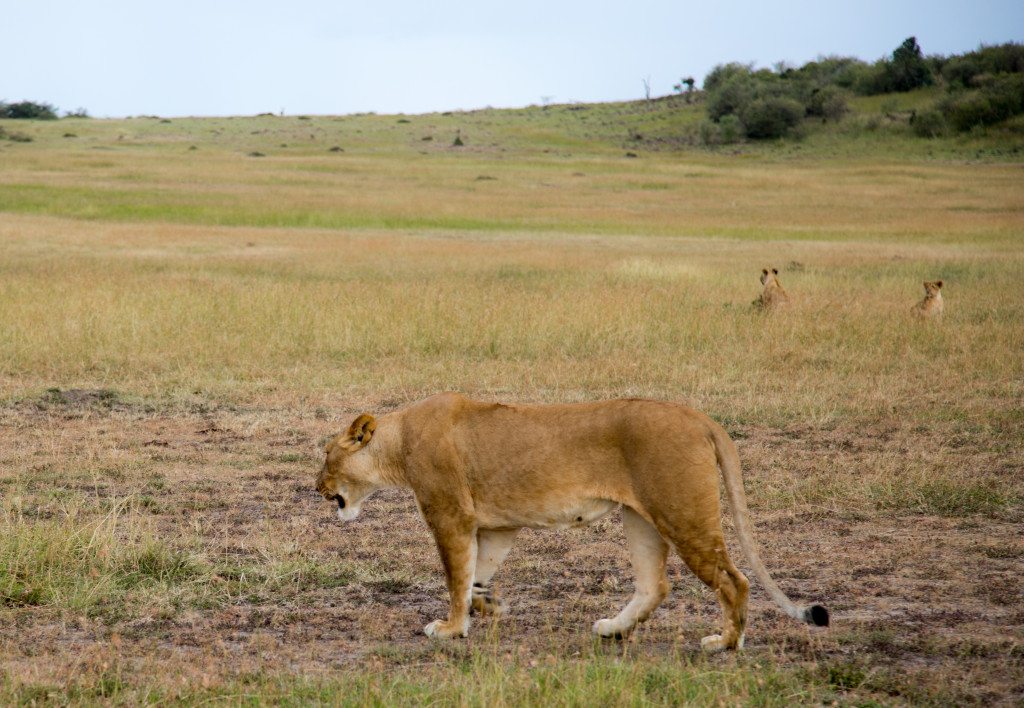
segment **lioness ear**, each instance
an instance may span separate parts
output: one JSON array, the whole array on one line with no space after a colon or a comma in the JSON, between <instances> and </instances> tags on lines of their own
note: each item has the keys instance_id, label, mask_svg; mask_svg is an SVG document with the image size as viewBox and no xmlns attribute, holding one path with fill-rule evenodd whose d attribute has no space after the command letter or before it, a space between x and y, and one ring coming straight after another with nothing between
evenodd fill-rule
<instances>
[{"instance_id":1,"label":"lioness ear","mask_svg":"<svg viewBox=\"0 0 1024 708\"><path fill-rule=\"evenodd\" d=\"M365 446L370 440L376 427L376 420L372 415L364 413L357 417L350 426L341 443L344 448L350 451L355 451Z\"/></svg>"},{"instance_id":2,"label":"lioness ear","mask_svg":"<svg viewBox=\"0 0 1024 708\"><path fill-rule=\"evenodd\" d=\"M775 268L772 269L773 274L777 275L779 271Z\"/></svg>"},{"instance_id":3,"label":"lioness ear","mask_svg":"<svg viewBox=\"0 0 1024 708\"><path fill-rule=\"evenodd\" d=\"M763 275L767 275L769 271L767 270L769 269L763 269L762 272Z\"/></svg>"},{"instance_id":4,"label":"lioness ear","mask_svg":"<svg viewBox=\"0 0 1024 708\"><path fill-rule=\"evenodd\" d=\"M941 280L935 282L936 287L940 289L943 287L943 281Z\"/></svg>"}]
</instances>

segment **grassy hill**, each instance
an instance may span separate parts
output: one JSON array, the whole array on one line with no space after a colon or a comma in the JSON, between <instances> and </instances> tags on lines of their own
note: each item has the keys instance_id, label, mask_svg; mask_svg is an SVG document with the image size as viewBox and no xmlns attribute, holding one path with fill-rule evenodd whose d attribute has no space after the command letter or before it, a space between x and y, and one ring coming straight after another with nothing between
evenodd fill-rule
<instances>
[{"instance_id":1,"label":"grassy hill","mask_svg":"<svg viewBox=\"0 0 1024 708\"><path fill-rule=\"evenodd\" d=\"M786 206L796 195L761 175L786 173L805 188L819 191L860 179L897 162L940 180L968 160L987 176L1005 175L1024 147L1024 121L961 137L928 140L914 137L907 126L909 112L933 99L931 89L901 95L854 99L854 112L839 124L806 124L803 139L744 143L715 149L698 146L697 130L704 108L675 96L648 102L540 107L406 116L324 116L28 121L0 121L0 129L31 138L31 142L0 142L0 210L106 220L164 220L176 223L327 228L435 228L580 232L744 235L751 230L721 211L722 200L769 197L785 211L785 220L759 219L757 237L790 236L820 224L799 224L803 212ZM859 205L851 203L842 230L869 226ZM935 209L972 209L969 199L952 204L936 198ZM687 207L684 221L665 213ZM665 200L659 192L676 194L681 200Z\"/></svg>"}]
</instances>

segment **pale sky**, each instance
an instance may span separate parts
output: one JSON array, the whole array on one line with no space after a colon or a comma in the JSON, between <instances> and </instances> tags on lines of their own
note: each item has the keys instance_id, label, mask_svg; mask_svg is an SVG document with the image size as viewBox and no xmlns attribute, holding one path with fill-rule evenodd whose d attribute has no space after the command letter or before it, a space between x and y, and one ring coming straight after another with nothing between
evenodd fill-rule
<instances>
[{"instance_id":1,"label":"pale sky","mask_svg":"<svg viewBox=\"0 0 1024 708\"><path fill-rule=\"evenodd\" d=\"M769 66L780 60L797 65L826 54L852 55L869 61L888 54L908 36L915 35L926 54L960 53L987 44L1024 40L1024 1L872 0L837 3L822 0L781 3L747 0L601 2L597 0L520 0L504 3L398 0L336 1L190 0L156 3L145 0L33 0L7 3L0 12L0 42L5 54L0 76L0 100L44 100L66 110L84 106L93 116L158 115L243 115L284 110L288 114L395 113L530 105L548 97L555 102L623 100L643 97L642 79L650 77L653 95L666 95L681 76L692 75L700 82L713 65L735 60Z\"/></svg>"}]
</instances>

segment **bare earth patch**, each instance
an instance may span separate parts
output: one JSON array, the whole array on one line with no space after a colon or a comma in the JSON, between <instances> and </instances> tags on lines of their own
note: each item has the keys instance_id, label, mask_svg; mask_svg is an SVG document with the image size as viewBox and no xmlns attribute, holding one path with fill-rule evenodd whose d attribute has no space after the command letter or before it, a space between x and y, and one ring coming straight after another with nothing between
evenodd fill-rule
<instances>
[{"instance_id":1,"label":"bare earth patch","mask_svg":"<svg viewBox=\"0 0 1024 708\"><path fill-rule=\"evenodd\" d=\"M495 580L511 607L502 620L476 619L470 640L440 645L422 636L421 628L447 611L442 571L430 537L408 492L383 492L366 504L360 519L342 528L313 487L321 441L350 418L354 410L242 410L201 406L170 409L123 401L111 392L59 392L0 409L0 491L8 524L20 518L22 531L69 518L84 524L127 502L133 529L172 554L183 554L185 572L158 570L108 603L102 593L75 608L59 600L41 601L30 587L0 604L0 672L17 685L59 686L91 672L103 677L117 666L118 681L152 683L172 692L176 686L205 686L257 672L329 676L340 671L438 665L477 648L525 664L592 656L666 657L699 662L698 642L719 620L716 599L674 558L669 569L674 591L650 621L625 643L599 644L589 634L592 621L618 610L631 592L631 574L617 515L586 529L567 532L525 532ZM881 493L871 501L855 498L880 459L909 459L936 446L929 433L893 422L870 431L733 427L743 458L757 534L769 569L794 600L823 600L833 612L833 627L825 632L801 626L782 616L755 584L745 653L707 660L718 667L765 659L802 668L836 694L890 700L1018 704L1024 697L1024 542L1021 537L1020 452L1000 455L1010 501L979 506L979 513L949 513L917 511ZM992 470L989 447L966 440L943 447L946 465Z\"/></svg>"}]
</instances>

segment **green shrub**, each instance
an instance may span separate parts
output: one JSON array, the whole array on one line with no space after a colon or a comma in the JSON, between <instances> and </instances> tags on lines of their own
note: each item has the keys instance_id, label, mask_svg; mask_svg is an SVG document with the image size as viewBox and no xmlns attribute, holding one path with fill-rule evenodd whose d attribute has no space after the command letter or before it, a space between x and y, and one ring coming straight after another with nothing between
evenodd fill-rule
<instances>
[{"instance_id":1,"label":"green shrub","mask_svg":"<svg viewBox=\"0 0 1024 708\"><path fill-rule=\"evenodd\" d=\"M746 129L746 136L755 139L767 139L783 137L794 127L799 124L805 112L804 107L798 102L790 98L771 97L757 99L751 102L740 114L740 118Z\"/></svg>"},{"instance_id":2,"label":"green shrub","mask_svg":"<svg viewBox=\"0 0 1024 708\"><path fill-rule=\"evenodd\" d=\"M856 78L853 87L854 91L861 95L877 95L889 92L891 84L888 63L884 59L878 61L862 70Z\"/></svg>"},{"instance_id":3,"label":"green shrub","mask_svg":"<svg viewBox=\"0 0 1024 708\"><path fill-rule=\"evenodd\" d=\"M710 93L715 91L731 78L738 75L749 76L753 71L752 66L748 64L742 64L734 62L715 66L704 79L703 84L703 90Z\"/></svg>"},{"instance_id":4,"label":"green shrub","mask_svg":"<svg viewBox=\"0 0 1024 708\"><path fill-rule=\"evenodd\" d=\"M995 122L1001 121L1024 112L1024 74L998 76L985 83L982 88L982 93L988 98L993 109Z\"/></svg>"},{"instance_id":5,"label":"green shrub","mask_svg":"<svg viewBox=\"0 0 1024 708\"><path fill-rule=\"evenodd\" d=\"M700 141L703 145L712 146L732 144L741 142L745 134L745 129L739 117L734 114L724 116L717 122L709 120L703 121L699 127L699 135Z\"/></svg>"},{"instance_id":6,"label":"green shrub","mask_svg":"<svg viewBox=\"0 0 1024 708\"><path fill-rule=\"evenodd\" d=\"M951 125L959 132L967 131L976 125L983 125L990 119L991 107L987 99L978 92L970 92L948 99L943 106L943 112Z\"/></svg>"},{"instance_id":7,"label":"green shrub","mask_svg":"<svg viewBox=\"0 0 1024 708\"><path fill-rule=\"evenodd\" d=\"M1024 74L1010 74L997 77L989 81L979 90L954 94L940 102L940 108L949 124L959 132L965 132L977 126L993 125L1024 112Z\"/></svg>"},{"instance_id":8,"label":"green shrub","mask_svg":"<svg viewBox=\"0 0 1024 708\"><path fill-rule=\"evenodd\" d=\"M807 102L806 113L811 116L818 116L830 121L838 122L849 110L847 99L848 95L847 91L835 85L828 85L820 89L815 89Z\"/></svg>"},{"instance_id":9,"label":"green shrub","mask_svg":"<svg viewBox=\"0 0 1024 708\"><path fill-rule=\"evenodd\" d=\"M948 125L941 111L934 109L929 109L914 115L911 120L911 126L915 134L920 137L931 138L936 138L946 134L948 130Z\"/></svg>"},{"instance_id":10,"label":"green shrub","mask_svg":"<svg viewBox=\"0 0 1024 708\"><path fill-rule=\"evenodd\" d=\"M50 104L44 103L37 103L29 101L23 101L14 103L0 103L0 118L15 119L32 119L51 120L57 118L56 108Z\"/></svg>"},{"instance_id":11,"label":"green shrub","mask_svg":"<svg viewBox=\"0 0 1024 708\"><path fill-rule=\"evenodd\" d=\"M735 114L731 114L723 117L719 122L720 134L722 144L733 144L741 141L746 131L744 126L739 117Z\"/></svg>"},{"instance_id":12,"label":"green shrub","mask_svg":"<svg viewBox=\"0 0 1024 708\"><path fill-rule=\"evenodd\" d=\"M974 77L983 72L980 65L975 58L969 55L954 57L946 62L942 69L941 74L943 78L950 86L957 87L968 87L972 84Z\"/></svg>"},{"instance_id":13,"label":"green shrub","mask_svg":"<svg viewBox=\"0 0 1024 708\"><path fill-rule=\"evenodd\" d=\"M715 88L708 93L707 108L707 114L710 119L716 121L727 115L738 113L756 97L758 90L757 84L748 70L746 73L734 73L724 80L714 82Z\"/></svg>"},{"instance_id":14,"label":"green shrub","mask_svg":"<svg viewBox=\"0 0 1024 708\"><path fill-rule=\"evenodd\" d=\"M999 45L979 48L977 51L949 58L942 67L941 74L944 80L952 87L969 87L974 85L976 78L985 75L1024 73L1024 45L1012 42Z\"/></svg>"},{"instance_id":15,"label":"green shrub","mask_svg":"<svg viewBox=\"0 0 1024 708\"><path fill-rule=\"evenodd\" d=\"M701 122L698 130L700 143L707 146L719 145L722 143L721 134L721 128L719 124L710 120L706 120Z\"/></svg>"},{"instance_id":16,"label":"green shrub","mask_svg":"<svg viewBox=\"0 0 1024 708\"><path fill-rule=\"evenodd\" d=\"M828 56L806 64L794 72L796 78L805 81L810 85L815 87L836 86L849 89L853 87L859 76L870 67L861 60L851 57L844 57Z\"/></svg>"}]
</instances>

